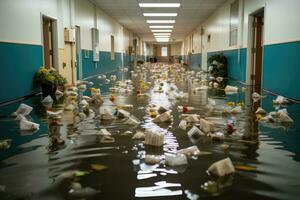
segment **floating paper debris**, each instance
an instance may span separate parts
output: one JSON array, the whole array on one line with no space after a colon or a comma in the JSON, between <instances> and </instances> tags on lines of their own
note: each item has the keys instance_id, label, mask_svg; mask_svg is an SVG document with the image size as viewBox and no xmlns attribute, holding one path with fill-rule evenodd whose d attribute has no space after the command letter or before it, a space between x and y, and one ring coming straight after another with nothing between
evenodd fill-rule
<instances>
[{"instance_id":1,"label":"floating paper debris","mask_svg":"<svg viewBox=\"0 0 300 200\"><path fill-rule=\"evenodd\" d=\"M161 160L160 156L154 155L146 155L145 158L145 163L151 165L158 164Z\"/></svg>"},{"instance_id":2,"label":"floating paper debris","mask_svg":"<svg viewBox=\"0 0 300 200\"><path fill-rule=\"evenodd\" d=\"M210 135L213 140L218 141L222 141L226 138L225 137L224 133L220 132L215 132L217 133L214 133Z\"/></svg>"},{"instance_id":3,"label":"floating paper debris","mask_svg":"<svg viewBox=\"0 0 300 200\"><path fill-rule=\"evenodd\" d=\"M260 100L261 99L261 95L255 92L252 94L253 103L254 102L256 102Z\"/></svg>"},{"instance_id":4,"label":"floating paper debris","mask_svg":"<svg viewBox=\"0 0 300 200\"><path fill-rule=\"evenodd\" d=\"M221 160L214 163L208 168L208 172L220 176L224 176L235 172L235 169L229 157L225 159Z\"/></svg>"},{"instance_id":5,"label":"floating paper debris","mask_svg":"<svg viewBox=\"0 0 300 200\"><path fill-rule=\"evenodd\" d=\"M226 93L237 93L238 91L238 87L227 85L224 90Z\"/></svg>"},{"instance_id":6,"label":"floating paper debris","mask_svg":"<svg viewBox=\"0 0 300 200\"><path fill-rule=\"evenodd\" d=\"M117 80L117 76L115 75L111 75L110 78L111 81L116 81Z\"/></svg>"},{"instance_id":7,"label":"floating paper debris","mask_svg":"<svg viewBox=\"0 0 300 200\"><path fill-rule=\"evenodd\" d=\"M189 123L198 123L200 119L200 115L196 114L182 114L181 117L182 118Z\"/></svg>"},{"instance_id":8,"label":"floating paper debris","mask_svg":"<svg viewBox=\"0 0 300 200\"><path fill-rule=\"evenodd\" d=\"M114 115L112 114L112 110L108 107L100 107L99 109L100 119L103 120L112 120L116 119Z\"/></svg>"},{"instance_id":9,"label":"floating paper debris","mask_svg":"<svg viewBox=\"0 0 300 200\"><path fill-rule=\"evenodd\" d=\"M102 138L101 136L100 143L114 143L115 142L115 138L114 138L110 136L103 136Z\"/></svg>"},{"instance_id":10,"label":"floating paper debris","mask_svg":"<svg viewBox=\"0 0 300 200\"><path fill-rule=\"evenodd\" d=\"M200 155L200 151L197 146L193 146L183 149L177 151L177 154L183 154L189 157L192 156L196 156Z\"/></svg>"},{"instance_id":11,"label":"floating paper debris","mask_svg":"<svg viewBox=\"0 0 300 200\"><path fill-rule=\"evenodd\" d=\"M187 163L187 159L186 155L182 154L175 154L177 155L171 154L165 154L165 164L169 166L175 166L186 165Z\"/></svg>"},{"instance_id":12,"label":"floating paper debris","mask_svg":"<svg viewBox=\"0 0 300 200\"><path fill-rule=\"evenodd\" d=\"M169 109L168 108L164 106L160 106L157 111L161 114L168 111Z\"/></svg>"},{"instance_id":13,"label":"floating paper debris","mask_svg":"<svg viewBox=\"0 0 300 200\"><path fill-rule=\"evenodd\" d=\"M192 138L199 138L201 136L205 135L202 131L195 126L193 126L187 133L188 136Z\"/></svg>"},{"instance_id":14,"label":"floating paper debris","mask_svg":"<svg viewBox=\"0 0 300 200\"><path fill-rule=\"evenodd\" d=\"M213 132L214 132L215 128L215 125L211 122L204 119L200 119L200 129L206 133Z\"/></svg>"},{"instance_id":15,"label":"floating paper debris","mask_svg":"<svg viewBox=\"0 0 300 200\"><path fill-rule=\"evenodd\" d=\"M221 82L223 81L223 77L218 77L217 76L216 81L220 83Z\"/></svg>"},{"instance_id":16,"label":"floating paper debris","mask_svg":"<svg viewBox=\"0 0 300 200\"><path fill-rule=\"evenodd\" d=\"M17 117L19 115L26 116L30 114L33 109L32 107L27 105L23 103L21 103L16 111L13 113L12 114L13 117Z\"/></svg>"},{"instance_id":17,"label":"floating paper debris","mask_svg":"<svg viewBox=\"0 0 300 200\"><path fill-rule=\"evenodd\" d=\"M57 118L55 119L60 118L61 118L61 116L63 112L62 110L57 111L55 112L47 110L47 116L50 118Z\"/></svg>"},{"instance_id":18,"label":"floating paper debris","mask_svg":"<svg viewBox=\"0 0 300 200\"><path fill-rule=\"evenodd\" d=\"M111 133L106 129L101 129L98 134L98 135L105 136L111 136Z\"/></svg>"},{"instance_id":19,"label":"floating paper debris","mask_svg":"<svg viewBox=\"0 0 300 200\"><path fill-rule=\"evenodd\" d=\"M32 131L39 130L39 127L40 125L36 123L29 121L24 117L22 117L20 123L20 130L23 131Z\"/></svg>"},{"instance_id":20,"label":"floating paper debris","mask_svg":"<svg viewBox=\"0 0 300 200\"><path fill-rule=\"evenodd\" d=\"M259 107L258 108L255 113L255 114L259 114L264 115L268 113L263 109L264 108Z\"/></svg>"},{"instance_id":21,"label":"floating paper debris","mask_svg":"<svg viewBox=\"0 0 300 200\"><path fill-rule=\"evenodd\" d=\"M55 94L56 98L57 99L59 99L65 94L59 90L56 90Z\"/></svg>"},{"instance_id":22,"label":"floating paper debris","mask_svg":"<svg viewBox=\"0 0 300 200\"><path fill-rule=\"evenodd\" d=\"M116 116L119 118L126 118L130 117L130 113L128 111L121 109L117 109L115 113L115 117Z\"/></svg>"},{"instance_id":23,"label":"floating paper debris","mask_svg":"<svg viewBox=\"0 0 300 200\"><path fill-rule=\"evenodd\" d=\"M237 114L242 112L242 107L241 106L237 106L233 108L233 110L232 108L230 112L233 114Z\"/></svg>"},{"instance_id":24,"label":"floating paper debris","mask_svg":"<svg viewBox=\"0 0 300 200\"><path fill-rule=\"evenodd\" d=\"M157 123L164 122L170 122L174 119L173 118L171 114L172 111L170 110L168 111L167 111L159 115L154 119L153 118L153 122Z\"/></svg>"},{"instance_id":25,"label":"floating paper debris","mask_svg":"<svg viewBox=\"0 0 300 200\"><path fill-rule=\"evenodd\" d=\"M273 101L274 104L285 104L289 103L288 99L282 96L276 96L278 97L274 100Z\"/></svg>"},{"instance_id":26,"label":"floating paper debris","mask_svg":"<svg viewBox=\"0 0 300 200\"><path fill-rule=\"evenodd\" d=\"M145 133L145 144L148 145L155 146L159 147L163 145L164 141L164 133L162 132L155 132L148 130Z\"/></svg>"},{"instance_id":27,"label":"floating paper debris","mask_svg":"<svg viewBox=\"0 0 300 200\"><path fill-rule=\"evenodd\" d=\"M0 149L9 149L11 145L11 141L13 140L10 139L6 139L4 140L0 140Z\"/></svg>"},{"instance_id":28,"label":"floating paper debris","mask_svg":"<svg viewBox=\"0 0 300 200\"><path fill-rule=\"evenodd\" d=\"M185 120L181 120L181 122L179 124L179 128L183 129L181 130L186 130L187 126L187 121Z\"/></svg>"},{"instance_id":29,"label":"floating paper debris","mask_svg":"<svg viewBox=\"0 0 300 200\"><path fill-rule=\"evenodd\" d=\"M133 116L130 116L124 123L129 125L133 125L133 126L137 125L141 123L138 119Z\"/></svg>"},{"instance_id":30,"label":"floating paper debris","mask_svg":"<svg viewBox=\"0 0 300 200\"><path fill-rule=\"evenodd\" d=\"M138 131L133 135L132 139L145 139L145 133L140 131Z\"/></svg>"},{"instance_id":31,"label":"floating paper debris","mask_svg":"<svg viewBox=\"0 0 300 200\"><path fill-rule=\"evenodd\" d=\"M81 91L85 91L87 88L88 87L84 84L80 84L78 87L79 90Z\"/></svg>"}]
</instances>

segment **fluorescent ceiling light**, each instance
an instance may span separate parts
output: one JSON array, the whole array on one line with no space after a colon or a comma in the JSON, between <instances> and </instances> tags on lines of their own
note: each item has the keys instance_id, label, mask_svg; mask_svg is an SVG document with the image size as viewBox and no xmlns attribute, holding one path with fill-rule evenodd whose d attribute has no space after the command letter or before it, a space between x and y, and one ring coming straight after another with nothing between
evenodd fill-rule
<instances>
[{"instance_id":1,"label":"fluorescent ceiling light","mask_svg":"<svg viewBox=\"0 0 300 200\"><path fill-rule=\"evenodd\" d=\"M175 23L175 20L147 20L147 23L171 23L169 24Z\"/></svg>"},{"instance_id":2,"label":"fluorescent ceiling light","mask_svg":"<svg viewBox=\"0 0 300 200\"><path fill-rule=\"evenodd\" d=\"M172 32L172 30L170 29L155 29L150 31L154 32Z\"/></svg>"},{"instance_id":3,"label":"fluorescent ceiling light","mask_svg":"<svg viewBox=\"0 0 300 200\"><path fill-rule=\"evenodd\" d=\"M144 16L149 17L175 17L179 14L175 13L143 13Z\"/></svg>"},{"instance_id":4,"label":"fluorescent ceiling light","mask_svg":"<svg viewBox=\"0 0 300 200\"><path fill-rule=\"evenodd\" d=\"M158 25L151 25L153 26L149 26L149 28L172 28L175 26L169 25L160 25L162 26Z\"/></svg>"},{"instance_id":5,"label":"fluorescent ceiling light","mask_svg":"<svg viewBox=\"0 0 300 200\"><path fill-rule=\"evenodd\" d=\"M180 7L180 3L139 3L139 7L153 7L151 8L156 7L163 7L165 8L170 7L174 7L172 8L176 7Z\"/></svg>"},{"instance_id":6,"label":"fluorescent ceiling light","mask_svg":"<svg viewBox=\"0 0 300 200\"><path fill-rule=\"evenodd\" d=\"M160 33L162 34L152 34L155 36L170 36L172 34L164 34Z\"/></svg>"},{"instance_id":7,"label":"fluorescent ceiling light","mask_svg":"<svg viewBox=\"0 0 300 200\"><path fill-rule=\"evenodd\" d=\"M169 38L171 36L165 36L161 35L163 36L153 36L156 38Z\"/></svg>"},{"instance_id":8,"label":"fluorescent ceiling light","mask_svg":"<svg viewBox=\"0 0 300 200\"><path fill-rule=\"evenodd\" d=\"M162 35L171 35L171 33L153 33L153 35L157 36Z\"/></svg>"}]
</instances>

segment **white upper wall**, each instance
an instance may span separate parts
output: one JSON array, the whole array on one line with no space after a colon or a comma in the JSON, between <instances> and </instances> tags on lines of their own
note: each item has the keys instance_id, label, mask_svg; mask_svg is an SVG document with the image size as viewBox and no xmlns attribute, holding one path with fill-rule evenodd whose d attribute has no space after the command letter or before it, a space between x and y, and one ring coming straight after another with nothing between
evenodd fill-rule
<instances>
[{"instance_id":1,"label":"white upper wall","mask_svg":"<svg viewBox=\"0 0 300 200\"><path fill-rule=\"evenodd\" d=\"M41 14L46 15L57 20L58 28L58 48L64 48L64 28L67 27L69 28L75 25L81 26L81 48L92 50L91 28L96 27L96 25L99 30L100 51L111 51L110 40L111 35L115 36L115 51L119 52L128 50L128 46L132 45L130 39L132 40L132 33L125 29L115 20L109 16L100 9L95 7L90 1L86 0L5 0L0 0L0 25L1 29L0 34L0 41L7 42L42 45L42 26ZM95 19L95 11L97 16Z\"/></svg>"},{"instance_id":2,"label":"white upper wall","mask_svg":"<svg viewBox=\"0 0 300 200\"><path fill-rule=\"evenodd\" d=\"M195 53L201 52L201 46L199 50L198 46L201 41L201 36L199 40L198 37L203 26L204 32L202 44L202 48L203 52L210 52L215 51L235 49L240 46L246 49L248 41L248 16L252 13L263 7L265 8L264 37L264 45L282 43L294 41L300 41L300 22L299 24L300 16L300 0L244 0L244 20L243 29L239 28L239 34L238 45L234 46L229 46L230 11L230 5L234 0L229 0L194 31L185 38L184 43L184 54L186 55L191 51L192 45ZM241 21L242 11L242 7L240 6L239 15ZM207 38L210 33L211 37L211 41L207 43ZM191 36L193 33L193 45L190 44ZM240 0L240 5L242 4L243 0ZM242 42L240 39L242 36Z\"/></svg>"},{"instance_id":3,"label":"white upper wall","mask_svg":"<svg viewBox=\"0 0 300 200\"><path fill-rule=\"evenodd\" d=\"M182 43L178 43L174 44L171 44L171 56L176 56L181 55Z\"/></svg>"},{"instance_id":4,"label":"white upper wall","mask_svg":"<svg viewBox=\"0 0 300 200\"><path fill-rule=\"evenodd\" d=\"M31 44L42 45L42 39L41 35L42 30L41 25L42 23L41 18L41 14L43 14L58 19L58 11L57 0L21 0L0 0L0 25L1 29L0 34L0 41L5 42Z\"/></svg>"}]
</instances>

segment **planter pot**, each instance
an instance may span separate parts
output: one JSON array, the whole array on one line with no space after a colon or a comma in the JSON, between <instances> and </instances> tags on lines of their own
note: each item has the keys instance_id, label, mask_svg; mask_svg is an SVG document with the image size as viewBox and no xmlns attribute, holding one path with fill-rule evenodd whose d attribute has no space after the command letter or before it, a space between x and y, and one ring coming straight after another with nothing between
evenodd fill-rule
<instances>
[{"instance_id":1,"label":"planter pot","mask_svg":"<svg viewBox=\"0 0 300 200\"><path fill-rule=\"evenodd\" d=\"M42 92L42 96L44 97L48 97L46 96L50 95L54 101L56 98L55 94L57 87L51 85L41 84Z\"/></svg>"}]
</instances>

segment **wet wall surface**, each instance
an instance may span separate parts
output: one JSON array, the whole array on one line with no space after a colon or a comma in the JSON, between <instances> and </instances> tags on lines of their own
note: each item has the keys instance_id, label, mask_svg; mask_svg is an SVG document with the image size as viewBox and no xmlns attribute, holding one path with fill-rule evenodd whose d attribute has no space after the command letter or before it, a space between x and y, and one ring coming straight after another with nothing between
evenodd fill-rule
<instances>
[{"instance_id":1,"label":"wet wall surface","mask_svg":"<svg viewBox=\"0 0 300 200\"><path fill-rule=\"evenodd\" d=\"M95 112L91 114L86 120L75 123L73 113L65 110L62 121L62 125L53 124L47 119L46 110L42 105L40 95L23 101L34 108L30 116L33 121L40 124L40 130L36 132L23 132L19 130L19 122L9 117L10 113L16 110L20 102L0 108L0 139L12 139L11 147L7 149L0 149L0 199L265 199L298 199L300 194L300 142L300 105L294 104L285 105L294 122L288 126L264 124L257 121L254 114L255 109L252 105L250 92L247 88L242 92L230 95L226 95L223 90L211 89L203 91L194 92L193 88L198 86L188 80L176 81L178 89L188 93L188 98L178 100L169 98L165 93L156 93L151 86L149 90L144 91L148 96L138 96L134 93L128 94L116 94L115 105L133 104L133 109L129 110L132 115L139 119L142 123L136 126L126 125L122 118L111 122L102 122L96 118L98 108L93 108ZM191 113L196 113L203 117L214 117L219 130L225 131L228 120L234 121L234 125L237 130L232 134L226 136L224 141L213 141L210 137L189 138L187 132L178 128L180 114L177 109L177 105L187 105L195 108ZM159 164L151 165L145 164L145 155L163 156L168 151L189 147L195 145L200 149L201 155L188 158L188 164L175 167L167 167L162 160ZM163 147L159 148L145 145L143 140L133 140L132 137L135 132L147 127L165 131L165 142ZM165 105L172 109L173 122L157 124L153 123L145 108L148 104ZM227 102L244 103L243 112L235 115L209 112L206 107L208 97L215 100L218 106L226 106ZM235 173L222 177L210 175L206 172L210 165L226 157L230 157L236 169ZM140 188L154 186L166 185L169 183L175 184L158 193L155 189L151 192L155 197L138 197ZM105 98L105 104L110 105L108 88L114 83L106 84L101 80L93 78L94 87L101 87ZM267 112L274 110L272 101L275 97L266 93L260 103ZM115 141L106 141L96 134L101 128L106 128L112 135ZM53 144L53 136L65 142ZM64 104L56 104L53 109L62 109ZM81 191L76 191L76 183L80 183ZM170 83L164 82L163 89L167 89ZM136 77L133 83L136 87L139 81ZM235 82L227 81L232 85L242 86Z\"/></svg>"}]
</instances>

